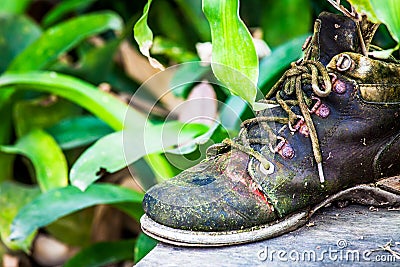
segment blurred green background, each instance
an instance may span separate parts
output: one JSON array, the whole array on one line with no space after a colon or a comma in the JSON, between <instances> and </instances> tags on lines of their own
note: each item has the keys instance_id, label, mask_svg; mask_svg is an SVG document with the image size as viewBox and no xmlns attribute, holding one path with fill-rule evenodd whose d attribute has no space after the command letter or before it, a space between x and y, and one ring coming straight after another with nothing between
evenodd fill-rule
<instances>
[{"instance_id":1,"label":"blurred green background","mask_svg":"<svg viewBox=\"0 0 400 267\"><path fill-rule=\"evenodd\" d=\"M253 112L239 97L231 95L223 86L204 84L198 81L216 82L210 67L196 63L208 50L199 44L211 41L209 25L201 9L201 0L153 0L148 20L155 37L151 54L166 67L188 62L195 62L170 72L165 77L154 79L142 86L145 81L159 73L139 51L132 32L133 25L140 17L147 1L141 0L64 0L1 0L0 5L0 181L0 263L11 266L131 266L145 256L157 243L141 233L139 219L142 214L141 201L145 190L153 184L172 177L203 159L208 146L236 134L241 121L253 116ZM260 73L258 85L264 94L290 64L302 56L301 47L307 36L311 34L313 22L321 11L337 12L327 1L307 0L247 0L240 3L240 15L254 37L258 39ZM174 135L179 132L190 140L176 150L177 146L171 146L169 151L160 150L137 152L126 162L122 151L121 140L126 110L131 114L130 138L134 139L146 121L150 123L149 138L157 138L159 130ZM214 98L210 115L187 111L200 109L204 103L194 101L185 109L179 111L178 106L199 96ZM374 44L389 49L396 44L383 24L374 38ZM222 122L216 125L198 121L182 128L183 123L201 115L206 115ZM167 128L156 128L168 119ZM134 101L129 100L136 93ZM399 57L398 50L393 56Z\"/></svg>"}]
</instances>

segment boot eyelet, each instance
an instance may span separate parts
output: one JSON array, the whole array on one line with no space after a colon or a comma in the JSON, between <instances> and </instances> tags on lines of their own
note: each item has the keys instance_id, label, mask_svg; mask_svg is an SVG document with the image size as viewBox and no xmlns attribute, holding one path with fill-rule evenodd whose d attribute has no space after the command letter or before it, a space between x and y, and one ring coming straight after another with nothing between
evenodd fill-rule
<instances>
[{"instance_id":1,"label":"boot eyelet","mask_svg":"<svg viewBox=\"0 0 400 267\"><path fill-rule=\"evenodd\" d=\"M322 101L321 100L320 98L313 96L311 98L312 100L316 100L316 102L311 109L308 109L310 114L311 114L315 113L320 106Z\"/></svg>"},{"instance_id":2,"label":"boot eyelet","mask_svg":"<svg viewBox=\"0 0 400 267\"><path fill-rule=\"evenodd\" d=\"M293 148L288 142L285 138L278 136L277 139L281 141L276 146L274 149L270 143L269 146L269 147L272 153L278 153L282 158L287 159L291 159L295 156L295 152Z\"/></svg>"},{"instance_id":3,"label":"boot eyelet","mask_svg":"<svg viewBox=\"0 0 400 267\"><path fill-rule=\"evenodd\" d=\"M275 169L275 167L272 162L269 162L269 167L270 168L266 169L261 162L257 161L258 163L258 169L256 164L255 166L256 160L257 159L253 158L249 161L247 169L249 174L253 177L257 176L256 172L259 171L266 175L270 175L274 173Z\"/></svg>"},{"instance_id":4,"label":"boot eyelet","mask_svg":"<svg viewBox=\"0 0 400 267\"><path fill-rule=\"evenodd\" d=\"M316 111L315 114L319 117L323 119L327 118L330 114L330 110L328 106L324 104L321 104Z\"/></svg>"},{"instance_id":5,"label":"boot eyelet","mask_svg":"<svg viewBox=\"0 0 400 267\"><path fill-rule=\"evenodd\" d=\"M266 168L263 166L264 165L260 163L259 166L260 171L266 175L270 175L270 174L274 173L275 169L275 167L272 163L268 164L270 165L268 169L264 169Z\"/></svg>"},{"instance_id":6,"label":"boot eyelet","mask_svg":"<svg viewBox=\"0 0 400 267\"><path fill-rule=\"evenodd\" d=\"M338 59L336 64L337 70L343 72L348 70L352 67L353 63L353 61L350 56L346 54L342 54Z\"/></svg>"},{"instance_id":7,"label":"boot eyelet","mask_svg":"<svg viewBox=\"0 0 400 267\"><path fill-rule=\"evenodd\" d=\"M346 91L346 85L342 80L338 79L336 74L332 73L329 73L329 76L331 76L332 89L335 93L340 94L344 94Z\"/></svg>"},{"instance_id":8,"label":"boot eyelet","mask_svg":"<svg viewBox=\"0 0 400 267\"><path fill-rule=\"evenodd\" d=\"M288 123L289 130L293 133L297 131L298 131L302 124L304 124L305 121L303 116L299 115L297 115L298 120L297 122L293 127L290 121Z\"/></svg>"}]
</instances>

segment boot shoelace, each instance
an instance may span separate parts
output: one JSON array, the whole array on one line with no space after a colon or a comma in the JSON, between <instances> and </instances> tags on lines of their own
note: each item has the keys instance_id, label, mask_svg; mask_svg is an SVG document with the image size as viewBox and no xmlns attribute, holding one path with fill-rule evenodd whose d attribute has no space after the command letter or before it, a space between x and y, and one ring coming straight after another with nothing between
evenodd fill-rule
<instances>
[{"instance_id":1,"label":"boot shoelace","mask_svg":"<svg viewBox=\"0 0 400 267\"><path fill-rule=\"evenodd\" d=\"M267 145L274 154L279 150L271 146L279 140L284 143L285 139L283 137L276 135L268 124L270 122L275 122L288 125L290 130L294 132L299 129L293 127L299 120L307 126L312 145L313 155L318 167L319 179L322 184L325 180L322 165L322 155L316 130L312 119L311 114L315 112L315 108L309 109L315 99L320 102L319 98L306 96L302 88L303 84L310 83L314 94L319 97L326 97L330 94L332 87L330 76L326 69L319 61L309 60L304 60L299 64L293 63L291 68L285 72L278 82L271 88L264 100L259 101L268 104L268 108L279 106L288 114L288 117L283 117L261 116L246 120L242 123L238 138L234 139L224 139L223 144L241 151L253 157L261 163L260 170L266 174L270 174L274 172L274 165L263 155L251 147L251 144L256 144ZM248 138L248 127L255 124L262 124L267 131L269 139L255 138ZM282 90L287 96L291 96L295 95L296 100L283 100L280 94ZM300 107L301 115L297 114L291 110L291 106L298 106ZM277 100L270 100L274 95ZM294 154L289 156L291 158Z\"/></svg>"}]
</instances>

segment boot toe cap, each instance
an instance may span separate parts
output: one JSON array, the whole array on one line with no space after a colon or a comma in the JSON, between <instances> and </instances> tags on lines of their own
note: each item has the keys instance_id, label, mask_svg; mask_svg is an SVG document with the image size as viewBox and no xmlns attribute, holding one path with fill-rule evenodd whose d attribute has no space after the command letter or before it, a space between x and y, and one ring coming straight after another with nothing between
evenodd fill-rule
<instances>
[{"instance_id":1,"label":"boot toe cap","mask_svg":"<svg viewBox=\"0 0 400 267\"><path fill-rule=\"evenodd\" d=\"M143 201L143 206L147 215L158 223L177 229L201 231L221 231L238 230L267 223L277 219L272 207L268 203L264 196L252 187L250 178L242 165L246 165L247 161L231 162L222 169L218 168L225 159L218 159L202 163L191 169L185 171L176 177L153 187L147 192Z\"/></svg>"}]
</instances>

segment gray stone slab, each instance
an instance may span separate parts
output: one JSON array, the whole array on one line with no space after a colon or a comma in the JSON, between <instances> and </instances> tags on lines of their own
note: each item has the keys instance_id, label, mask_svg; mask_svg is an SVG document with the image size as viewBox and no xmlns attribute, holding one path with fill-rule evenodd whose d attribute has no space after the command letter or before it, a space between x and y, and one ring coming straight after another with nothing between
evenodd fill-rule
<instances>
[{"instance_id":1,"label":"gray stone slab","mask_svg":"<svg viewBox=\"0 0 400 267\"><path fill-rule=\"evenodd\" d=\"M381 208L377 210L362 206L354 205L342 209L334 207L324 208L311 218L310 224L295 231L279 237L254 243L233 246L210 248L197 248L179 247L160 243L144 258L136 265L140 267L155 266L329 266L400 266L400 260L387 251L383 251L380 247L390 242L394 246L390 249L400 252L400 210Z\"/></svg>"}]
</instances>

